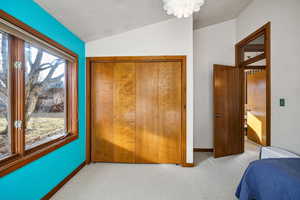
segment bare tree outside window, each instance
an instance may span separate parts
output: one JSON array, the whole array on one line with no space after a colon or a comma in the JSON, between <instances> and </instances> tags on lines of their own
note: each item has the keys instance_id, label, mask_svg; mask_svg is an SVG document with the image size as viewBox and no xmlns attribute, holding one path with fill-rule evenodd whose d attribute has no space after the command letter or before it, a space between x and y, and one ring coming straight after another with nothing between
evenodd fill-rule
<instances>
[{"instance_id":1,"label":"bare tree outside window","mask_svg":"<svg viewBox=\"0 0 300 200\"><path fill-rule=\"evenodd\" d=\"M5 157L10 154L10 141L8 131L8 111L9 101L8 76L9 57L8 52L8 41L9 43L8 35L5 34L0 32L0 158Z\"/></svg>"},{"instance_id":2,"label":"bare tree outside window","mask_svg":"<svg viewBox=\"0 0 300 200\"><path fill-rule=\"evenodd\" d=\"M26 42L25 47L25 88L25 110L26 108L25 118L26 128L25 133L26 149L29 149L40 144L44 143L62 136L65 134L65 73L66 61L53 55L42 49L33 46ZM8 132L8 104L9 106L8 73L9 66L8 44L9 40L7 35L0 32L0 98L0 158L7 156L10 152L10 140Z\"/></svg>"},{"instance_id":3,"label":"bare tree outside window","mask_svg":"<svg viewBox=\"0 0 300 200\"><path fill-rule=\"evenodd\" d=\"M5 12L1 10L0 43L0 175L3 176L26 165L31 162L40 158L78 139L78 76L79 58L76 53L55 41Z\"/></svg>"},{"instance_id":4,"label":"bare tree outside window","mask_svg":"<svg viewBox=\"0 0 300 200\"><path fill-rule=\"evenodd\" d=\"M63 136L65 134L65 73L66 61L53 55L42 49L38 48L26 43L25 46L25 58L26 62L25 79L25 92L26 98L25 107L26 111L25 115L26 123L26 149L30 148L57 138Z\"/></svg>"}]
</instances>

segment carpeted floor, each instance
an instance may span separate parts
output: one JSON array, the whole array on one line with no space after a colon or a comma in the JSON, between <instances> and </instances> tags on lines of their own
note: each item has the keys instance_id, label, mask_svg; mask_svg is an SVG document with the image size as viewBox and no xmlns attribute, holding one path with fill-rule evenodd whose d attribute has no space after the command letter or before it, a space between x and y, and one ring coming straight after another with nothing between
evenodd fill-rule
<instances>
[{"instance_id":1,"label":"carpeted floor","mask_svg":"<svg viewBox=\"0 0 300 200\"><path fill-rule=\"evenodd\" d=\"M57 200L235 200L234 196L235 190L245 169L251 161L258 159L259 153L259 147L249 142L246 142L246 152L240 155L217 159L213 158L211 153L195 153L195 159L197 166L193 168L185 168L174 165L156 165L110 164L104 163L92 164L85 167L58 192L52 199Z\"/></svg>"}]
</instances>

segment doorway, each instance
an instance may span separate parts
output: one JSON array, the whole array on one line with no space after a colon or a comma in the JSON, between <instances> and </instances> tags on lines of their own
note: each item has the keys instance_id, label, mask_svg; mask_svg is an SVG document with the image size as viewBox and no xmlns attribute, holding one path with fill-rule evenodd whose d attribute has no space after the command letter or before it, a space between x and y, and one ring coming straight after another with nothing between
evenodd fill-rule
<instances>
[{"instance_id":1,"label":"doorway","mask_svg":"<svg viewBox=\"0 0 300 200\"><path fill-rule=\"evenodd\" d=\"M245 118L244 125L245 137L246 141L250 141L262 146L267 146L266 123L266 104L267 106L266 98L267 94L266 93L266 71L264 66L258 67L254 66L244 70L245 82L245 91L244 95L245 99L245 106L244 104L245 112Z\"/></svg>"},{"instance_id":2,"label":"doorway","mask_svg":"<svg viewBox=\"0 0 300 200\"><path fill-rule=\"evenodd\" d=\"M249 140L263 146L271 146L271 70L271 23L269 22L256 31L251 34L240 42L236 44L236 65L240 70L241 78L240 79L241 88L240 88L242 96L240 101L241 119L240 125L241 131L245 136ZM242 153L245 149L245 140L242 138Z\"/></svg>"},{"instance_id":3,"label":"doorway","mask_svg":"<svg viewBox=\"0 0 300 200\"><path fill-rule=\"evenodd\" d=\"M270 33L271 25L270 22L259 29L235 45L236 61L236 65L232 66L214 65L214 154L215 158L231 155L239 154L245 152L245 138L250 140L260 145L266 146L270 146L271 142L271 62Z\"/></svg>"}]
</instances>

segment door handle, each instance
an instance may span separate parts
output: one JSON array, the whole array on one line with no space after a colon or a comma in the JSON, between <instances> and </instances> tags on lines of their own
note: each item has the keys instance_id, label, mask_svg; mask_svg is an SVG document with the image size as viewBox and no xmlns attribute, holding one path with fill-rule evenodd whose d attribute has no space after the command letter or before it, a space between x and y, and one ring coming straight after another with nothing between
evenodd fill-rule
<instances>
[{"instance_id":1,"label":"door handle","mask_svg":"<svg viewBox=\"0 0 300 200\"><path fill-rule=\"evenodd\" d=\"M222 114L216 114L215 117L217 118L221 118L222 116Z\"/></svg>"}]
</instances>

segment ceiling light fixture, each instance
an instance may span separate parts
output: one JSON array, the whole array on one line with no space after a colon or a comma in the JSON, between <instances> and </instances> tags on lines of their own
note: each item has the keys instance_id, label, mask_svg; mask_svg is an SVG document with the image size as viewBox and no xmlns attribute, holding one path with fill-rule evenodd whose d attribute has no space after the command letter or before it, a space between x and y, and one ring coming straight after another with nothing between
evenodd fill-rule
<instances>
[{"instance_id":1,"label":"ceiling light fixture","mask_svg":"<svg viewBox=\"0 0 300 200\"><path fill-rule=\"evenodd\" d=\"M166 11L168 15L174 15L179 18L185 17L185 18L189 17L195 12L201 11L200 10L201 6L204 4L205 0L163 0L164 6L164 10Z\"/></svg>"}]
</instances>

